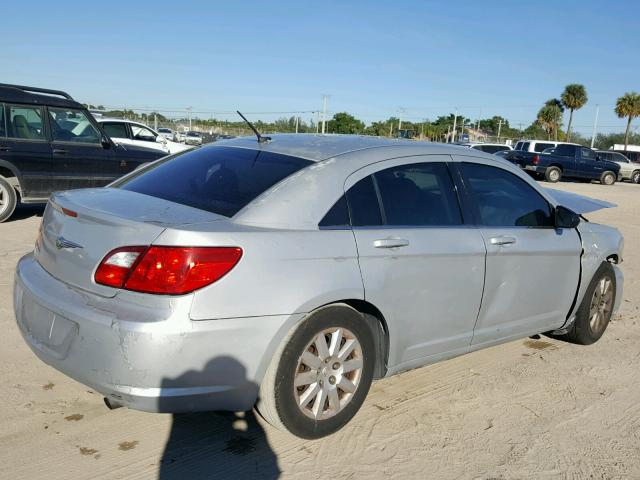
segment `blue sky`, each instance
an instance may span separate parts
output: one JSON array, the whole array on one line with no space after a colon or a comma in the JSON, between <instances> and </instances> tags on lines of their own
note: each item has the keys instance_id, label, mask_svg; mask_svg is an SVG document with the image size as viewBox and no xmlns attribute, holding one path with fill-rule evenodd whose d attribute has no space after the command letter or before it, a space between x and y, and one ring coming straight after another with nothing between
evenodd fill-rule
<instances>
[{"instance_id":1,"label":"blue sky","mask_svg":"<svg viewBox=\"0 0 640 480\"><path fill-rule=\"evenodd\" d=\"M456 106L469 118L502 114L515 126L530 124L543 101L559 95L566 84L574 82L585 84L590 102L576 114L574 123L579 131L590 135L596 104L600 104L600 132L622 131L625 123L612 112L616 97L628 91L640 91L640 1L557 1L517 2L414 1L232 2L122 2L115 0L105 3L32 1L27 4L13 1L3 6L2 38L10 42L0 49L0 81L64 89L80 101L116 106L180 109L193 105L194 111L223 112L238 109L249 112L311 111L321 109L323 93L330 94L329 111L348 111L367 122L394 116L402 106L408 119L419 120L452 112ZM251 115L268 119L284 115Z\"/></svg>"}]
</instances>

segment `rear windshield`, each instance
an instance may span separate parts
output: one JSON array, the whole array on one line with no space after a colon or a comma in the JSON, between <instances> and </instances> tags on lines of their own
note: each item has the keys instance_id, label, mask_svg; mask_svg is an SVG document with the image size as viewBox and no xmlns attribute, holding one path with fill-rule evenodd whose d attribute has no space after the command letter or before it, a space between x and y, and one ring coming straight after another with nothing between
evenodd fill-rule
<instances>
[{"instance_id":1,"label":"rear windshield","mask_svg":"<svg viewBox=\"0 0 640 480\"><path fill-rule=\"evenodd\" d=\"M186 152L177 156L171 157L154 167L115 186L119 188L155 197L229 217L233 216L241 209L265 191L283 179L313 163L296 157L249 149L217 146L211 146Z\"/></svg>"}]
</instances>

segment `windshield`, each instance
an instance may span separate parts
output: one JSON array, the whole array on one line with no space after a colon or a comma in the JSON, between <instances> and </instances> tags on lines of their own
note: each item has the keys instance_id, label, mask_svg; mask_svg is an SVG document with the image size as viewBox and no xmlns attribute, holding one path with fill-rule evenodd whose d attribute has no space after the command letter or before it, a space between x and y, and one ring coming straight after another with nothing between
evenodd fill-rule
<instances>
[{"instance_id":1,"label":"windshield","mask_svg":"<svg viewBox=\"0 0 640 480\"><path fill-rule=\"evenodd\" d=\"M191 150L179 155L170 157L137 175L114 185L119 188L155 197L229 217L233 216L241 209L265 191L288 176L313 163L296 157L242 148L212 146L200 149Z\"/></svg>"}]
</instances>

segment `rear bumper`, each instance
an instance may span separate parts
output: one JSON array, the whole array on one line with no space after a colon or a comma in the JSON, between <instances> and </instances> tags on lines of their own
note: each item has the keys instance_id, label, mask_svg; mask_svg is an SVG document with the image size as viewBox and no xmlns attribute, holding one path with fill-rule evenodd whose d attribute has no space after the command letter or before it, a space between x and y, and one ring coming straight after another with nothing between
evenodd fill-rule
<instances>
[{"instance_id":1,"label":"rear bumper","mask_svg":"<svg viewBox=\"0 0 640 480\"><path fill-rule=\"evenodd\" d=\"M174 297L139 295L133 299L118 295L113 298L105 298L71 288L48 273L28 254L20 260L17 266L14 289L14 309L17 323L26 342L41 360L113 401L135 409L153 412L179 412L221 410L249 410L256 401L260 382L278 333L290 316L274 316L196 321L189 319L192 296Z\"/></svg>"}]
</instances>

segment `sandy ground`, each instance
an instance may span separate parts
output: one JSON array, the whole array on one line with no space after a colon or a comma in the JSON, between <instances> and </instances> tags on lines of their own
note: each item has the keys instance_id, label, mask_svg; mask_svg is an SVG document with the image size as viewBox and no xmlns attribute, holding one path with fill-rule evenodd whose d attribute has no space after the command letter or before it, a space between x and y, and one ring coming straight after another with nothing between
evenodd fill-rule
<instances>
[{"instance_id":1,"label":"sandy ground","mask_svg":"<svg viewBox=\"0 0 640 480\"><path fill-rule=\"evenodd\" d=\"M620 207L591 214L590 219L620 227L626 238L626 256L622 266L627 280L622 307L600 342L587 348L547 339L517 341L376 382L362 410L342 432L318 441L302 441L274 429L252 415L206 414L177 416L142 413L125 409L108 411L99 395L41 363L24 344L14 322L11 297L14 265L19 257L31 249L39 226L38 208L22 210L16 220L0 225L0 379L0 479L169 478L292 478L317 479L386 478L640 478L640 289L640 186L627 184L606 187L596 184L561 184L560 188L619 203Z\"/></svg>"}]
</instances>

